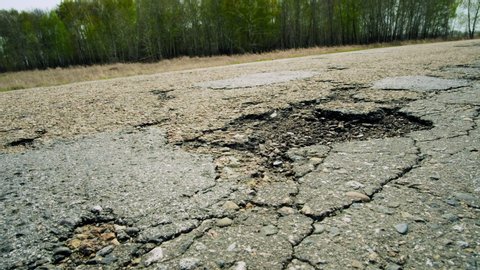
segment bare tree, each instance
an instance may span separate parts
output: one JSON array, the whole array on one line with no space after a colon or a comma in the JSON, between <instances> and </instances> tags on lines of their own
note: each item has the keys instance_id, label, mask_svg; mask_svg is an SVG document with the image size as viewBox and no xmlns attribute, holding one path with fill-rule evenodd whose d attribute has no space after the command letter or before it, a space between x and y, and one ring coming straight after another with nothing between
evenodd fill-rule
<instances>
[{"instance_id":1,"label":"bare tree","mask_svg":"<svg viewBox=\"0 0 480 270\"><path fill-rule=\"evenodd\" d=\"M476 26L478 22L479 13L480 9L480 0L464 0L463 5L465 9L466 7L467 17L467 28L468 34L470 38L474 38L475 33L476 29Z\"/></svg>"}]
</instances>

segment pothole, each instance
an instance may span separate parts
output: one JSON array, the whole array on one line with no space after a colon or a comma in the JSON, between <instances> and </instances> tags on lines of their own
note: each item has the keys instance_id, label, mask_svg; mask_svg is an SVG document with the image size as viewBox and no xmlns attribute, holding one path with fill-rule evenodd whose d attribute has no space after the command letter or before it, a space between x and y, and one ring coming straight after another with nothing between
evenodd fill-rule
<instances>
[{"instance_id":1,"label":"pothole","mask_svg":"<svg viewBox=\"0 0 480 270\"><path fill-rule=\"evenodd\" d=\"M287 109L279 110L263 114L247 115L233 121L223 129L214 131L206 134L194 141L188 143L192 146L197 147L208 145L212 147L226 147L236 150L249 152L261 157L265 162L264 166L278 172L291 173L289 164L291 160L287 157L287 150L320 144L325 145L346 141L402 136L413 131L428 129L432 128L432 123L400 112L396 109L377 108L361 109L353 107L326 110L324 104L300 103Z\"/></svg>"},{"instance_id":2,"label":"pothole","mask_svg":"<svg viewBox=\"0 0 480 270\"><path fill-rule=\"evenodd\" d=\"M53 260L56 264L66 268L81 265L110 265L116 262L119 258L115 254L117 249L121 249L121 246L129 243L134 242L140 231L138 228L126 225L122 220L116 217L111 209L103 209L99 208L92 208L92 213L83 217L81 223L79 224L68 233L68 237L65 241L63 246L56 248L53 252Z\"/></svg>"}]
</instances>

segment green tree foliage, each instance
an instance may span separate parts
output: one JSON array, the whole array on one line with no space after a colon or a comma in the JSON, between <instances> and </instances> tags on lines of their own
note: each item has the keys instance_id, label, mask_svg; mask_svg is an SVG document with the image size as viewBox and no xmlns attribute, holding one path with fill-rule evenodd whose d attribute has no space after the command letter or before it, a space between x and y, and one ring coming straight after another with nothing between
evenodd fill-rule
<instances>
[{"instance_id":1,"label":"green tree foliage","mask_svg":"<svg viewBox=\"0 0 480 270\"><path fill-rule=\"evenodd\" d=\"M272 49L379 42L398 40L442 37L449 34L449 25L461 0L238 0L65 0L55 9L48 12L41 11L23 12L0 10L0 72L8 71L101 63L144 61L153 61L185 55L192 56L202 56L267 51ZM478 16L478 0L463 0L465 6L470 7L471 31L475 32L475 27Z\"/></svg>"}]
</instances>

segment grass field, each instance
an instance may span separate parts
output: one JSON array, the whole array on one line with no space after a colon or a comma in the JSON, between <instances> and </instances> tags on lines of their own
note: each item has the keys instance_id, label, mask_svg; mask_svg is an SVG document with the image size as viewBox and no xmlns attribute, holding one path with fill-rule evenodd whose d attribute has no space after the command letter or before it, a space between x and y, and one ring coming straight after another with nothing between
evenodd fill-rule
<instances>
[{"instance_id":1,"label":"grass field","mask_svg":"<svg viewBox=\"0 0 480 270\"><path fill-rule=\"evenodd\" d=\"M219 66L287 58L352 51L383 47L397 46L422 43L437 42L439 40L423 40L419 41L413 41L363 45L356 45L329 47L321 47L294 49L257 54L249 54L226 56L198 57L184 57L151 63L123 63L103 65L83 66L77 66L66 68L0 73L0 92L21 89L60 85L78 82L107 79L130 76L152 74L165 72L176 71Z\"/></svg>"}]
</instances>

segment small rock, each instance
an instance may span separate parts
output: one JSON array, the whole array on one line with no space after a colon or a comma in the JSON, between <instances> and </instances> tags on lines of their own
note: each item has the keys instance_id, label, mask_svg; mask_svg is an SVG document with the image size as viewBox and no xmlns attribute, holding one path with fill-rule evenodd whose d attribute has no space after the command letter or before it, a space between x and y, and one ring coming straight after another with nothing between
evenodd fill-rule
<instances>
[{"instance_id":1,"label":"small rock","mask_svg":"<svg viewBox=\"0 0 480 270\"><path fill-rule=\"evenodd\" d=\"M370 197L362 193L354 191L350 191L345 194L346 196L351 198L352 200L357 201L367 202L370 201Z\"/></svg>"},{"instance_id":2,"label":"small rock","mask_svg":"<svg viewBox=\"0 0 480 270\"><path fill-rule=\"evenodd\" d=\"M457 192L453 193L453 196L458 199L462 201L467 201L465 202L471 201L475 201L475 197L472 194L468 193Z\"/></svg>"},{"instance_id":3,"label":"small rock","mask_svg":"<svg viewBox=\"0 0 480 270\"><path fill-rule=\"evenodd\" d=\"M105 241L109 241L114 239L116 238L115 233L111 232L106 232L108 233L104 233L100 235L100 238Z\"/></svg>"},{"instance_id":4,"label":"small rock","mask_svg":"<svg viewBox=\"0 0 480 270\"><path fill-rule=\"evenodd\" d=\"M475 202L476 199L472 194L466 193L457 192L453 194L456 199L466 202L468 205L472 205L476 203Z\"/></svg>"},{"instance_id":5,"label":"small rock","mask_svg":"<svg viewBox=\"0 0 480 270\"><path fill-rule=\"evenodd\" d=\"M243 261L238 261L240 262L236 262L235 265L230 269L235 270L247 270L247 266L245 262Z\"/></svg>"},{"instance_id":6,"label":"small rock","mask_svg":"<svg viewBox=\"0 0 480 270\"><path fill-rule=\"evenodd\" d=\"M98 251L96 255L99 256L105 257L105 256L109 254L114 250L114 246L113 245L109 245L105 247Z\"/></svg>"},{"instance_id":7,"label":"small rock","mask_svg":"<svg viewBox=\"0 0 480 270\"><path fill-rule=\"evenodd\" d=\"M345 183L346 186L352 188L356 190L363 188L364 186L363 184L357 181L349 181Z\"/></svg>"},{"instance_id":8,"label":"small rock","mask_svg":"<svg viewBox=\"0 0 480 270\"><path fill-rule=\"evenodd\" d=\"M459 225L455 225L451 228L454 230L458 232L463 232L465 228L464 227L462 224L457 224Z\"/></svg>"},{"instance_id":9,"label":"small rock","mask_svg":"<svg viewBox=\"0 0 480 270\"><path fill-rule=\"evenodd\" d=\"M274 113L270 114L270 118L276 118L278 116L277 112L272 112Z\"/></svg>"},{"instance_id":10,"label":"small rock","mask_svg":"<svg viewBox=\"0 0 480 270\"><path fill-rule=\"evenodd\" d=\"M407 233L408 231L408 224L404 223L399 223L401 224L398 224L394 226L397 232L403 235Z\"/></svg>"},{"instance_id":11,"label":"small rock","mask_svg":"<svg viewBox=\"0 0 480 270\"><path fill-rule=\"evenodd\" d=\"M454 222L459 220L459 217L456 215L449 213L445 213L447 214L442 215L442 219L443 218L451 222Z\"/></svg>"},{"instance_id":12,"label":"small rock","mask_svg":"<svg viewBox=\"0 0 480 270\"><path fill-rule=\"evenodd\" d=\"M194 245L195 249L195 250L199 251L203 251L207 249L207 246L204 244L200 242Z\"/></svg>"},{"instance_id":13,"label":"small rock","mask_svg":"<svg viewBox=\"0 0 480 270\"><path fill-rule=\"evenodd\" d=\"M445 201L448 205L453 206L458 206L458 204L459 204L457 200L453 199L448 199Z\"/></svg>"},{"instance_id":14,"label":"small rock","mask_svg":"<svg viewBox=\"0 0 480 270\"><path fill-rule=\"evenodd\" d=\"M72 252L70 249L71 248L65 247L59 247L53 250L53 254L54 256L57 255L70 256Z\"/></svg>"},{"instance_id":15,"label":"small rock","mask_svg":"<svg viewBox=\"0 0 480 270\"><path fill-rule=\"evenodd\" d=\"M86 264L89 265L94 265L101 264L102 262L102 258L100 257L96 257L92 258L86 261Z\"/></svg>"},{"instance_id":16,"label":"small rock","mask_svg":"<svg viewBox=\"0 0 480 270\"><path fill-rule=\"evenodd\" d=\"M108 254L106 257L101 260L101 264L108 265L113 263L117 261L118 259L117 257L112 254Z\"/></svg>"},{"instance_id":17,"label":"small rock","mask_svg":"<svg viewBox=\"0 0 480 270\"><path fill-rule=\"evenodd\" d=\"M163 256L163 251L161 247L156 247L146 254L146 258L144 263L146 267L162 259L164 255Z\"/></svg>"},{"instance_id":18,"label":"small rock","mask_svg":"<svg viewBox=\"0 0 480 270\"><path fill-rule=\"evenodd\" d=\"M138 235L140 231L140 229L135 227L129 227L125 229L125 231L129 236L134 237Z\"/></svg>"},{"instance_id":19,"label":"small rock","mask_svg":"<svg viewBox=\"0 0 480 270\"><path fill-rule=\"evenodd\" d=\"M217 220L217 226L221 227L225 227L229 226L233 224L233 220L230 220L232 219L225 217L227 218L223 218L219 220Z\"/></svg>"},{"instance_id":20,"label":"small rock","mask_svg":"<svg viewBox=\"0 0 480 270\"><path fill-rule=\"evenodd\" d=\"M339 228L335 227L331 227L330 230L330 236L334 237L340 235L340 231Z\"/></svg>"},{"instance_id":21,"label":"small rock","mask_svg":"<svg viewBox=\"0 0 480 270\"><path fill-rule=\"evenodd\" d=\"M378 254L379 253L374 252L370 252L372 253L369 253L368 257L368 261L372 263L376 263L379 262L379 258L380 258Z\"/></svg>"},{"instance_id":22,"label":"small rock","mask_svg":"<svg viewBox=\"0 0 480 270\"><path fill-rule=\"evenodd\" d=\"M357 260L352 260L351 264L352 268L359 269L364 269L364 267L362 263L363 262L361 262Z\"/></svg>"},{"instance_id":23,"label":"small rock","mask_svg":"<svg viewBox=\"0 0 480 270\"><path fill-rule=\"evenodd\" d=\"M110 243L115 246L119 246L120 244L120 243L116 238L112 240L111 239Z\"/></svg>"},{"instance_id":24,"label":"small rock","mask_svg":"<svg viewBox=\"0 0 480 270\"><path fill-rule=\"evenodd\" d=\"M127 227L122 225L114 224L114 228L115 232L124 231Z\"/></svg>"},{"instance_id":25,"label":"small rock","mask_svg":"<svg viewBox=\"0 0 480 270\"><path fill-rule=\"evenodd\" d=\"M377 212L389 215L391 215L395 213L395 211L391 208L383 206L379 205L381 206L376 207L375 209Z\"/></svg>"},{"instance_id":26,"label":"small rock","mask_svg":"<svg viewBox=\"0 0 480 270\"><path fill-rule=\"evenodd\" d=\"M224 203L223 208L229 210L238 210L240 208L237 204L232 201L228 201Z\"/></svg>"},{"instance_id":27,"label":"small rock","mask_svg":"<svg viewBox=\"0 0 480 270\"><path fill-rule=\"evenodd\" d=\"M123 231L117 231L117 239L121 241L126 241L131 238L129 236L125 231L121 230Z\"/></svg>"},{"instance_id":28,"label":"small rock","mask_svg":"<svg viewBox=\"0 0 480 270\"><path fill-rule=\"evenodd\" d=\"M70 256L72 252L69 248L65 247L58 247L60 248L56 248L53 252L54 253L53 258L54 262L58 263L59 262L66 258L66 257Z\"/></svg>"},{"instance_id":29,"label":"small rock","mask_svg":"<svg viewBox=\"0 0 480 270\"><path fill-rule=\"evenodd\" d=\"M273 166L277 167L283 164L283 162L279 160L277 160L273 162Z\"/></svg>"},{"instance_id":30,"label":"small rock","mask_svg":"<svg viewBox=\"0 0 480 270\"><path fill-rule=\"evenodd\" d=\"M236 243L234 243L230 244L227 248L227 252L228 250L230 252L235 251L236 247L237 247Z\"/></svg>"},{"instance_id":31,"label":"small rock","mask_svg":"<svg viewBox=\"0 0 480 270\"><path fill-rule=\"evenodd\" d=\"M317 165L323 162L324 159L322 158L316 157L312 157L308 160L314 165Z\"/></svg>"},{"instance_id":32,"label":"small rock","mask_svg":"<svg viewBox=\"0 0 480 270\"><path fill-rule=\"evenodd\" d=\"M295 213L295 210L293 208L289 207L283 207L279 209L278 212L280 215L285 216L291 215Z\"/></svg>"},{"instance_id":33,"label":"small rock","mask_svg":"<svg viewBox=\"0 0 480 270\"><path fill-rule=\"evenodd\" d=\"M306 215L311 215L313 213L310 207L306 205L299 211L303 214Z\"/></svg>"},{"instance_id":34,"label":"small rock","mask_svg":"<svg viewBox=\"0 0 480 270\"><path fill-rule=\"evenodd\" d=\"M386 270L401 270L402 268L402 267L396 264L392 263L391 263L387 265Z\"/></svg>"},{"instance_id":35,"label":"small rock","mask_svg":"<svg viewBox=\"0 0 480 270\"><path fill-rule=\"evenodd\" d=\"M93 207L89 210L93 213L96 214L98 214L103 211L103 208L99 205L97 205Z\"/></svg>"},{"instance_id":36,"label":"small rock","mask_svg":"<svg viewBox=\"0 0 480 270\"><path fill-rule=\"evenodd\" d=\"M262 227L261 232L261 233L267 236L273 235L277 234L278 230L274 225L269 225Z\"/></svg>"},{"instance_id":37,"label":"small rock","mask_svg":"<svg viewBox=\"0 0 480 270\"><path fill-rule=\"evenodd\" d=\"M456 245L463 249L467 248L469 247L469 243L464 241L457 241L456 243L458 244Z\"/></svg>"},{"instance_id":38,"label":"small rock","mask_svg":"<svg viewBox=\"0 0 480 270\"><path fill-rule=\"evenodd\" d=\"M314 226L314 234L320 234L324 232L325 230L325 226L321 224L317 223L316 223L312 226Z\"/></svg>"},{"instance_id":39,"label":"small rock","mask_svg":"<svg viewBox=\"0 0 480 270\"><path fill-rule=\"evenodd\" d=\"M388 201L387 206L391 208L396 208L400 207L400 203L396 202L389 202Z\"/></svg>"},{"instance_id":40,"label":"small rock","mask_svg":"<svg viewBox=\"0 0 480 270\"><path fill-rule=\"evenodd\" d=\"M74 250L79 248L82 243L83 242L79 239L75 238L68 242L68 246L73 249L74 249Z\"/></svg>"},{"instance_id":41,"label":"small rock","mask_svg":"<svg viewBox=\"0 0 480 270\"><path fill-rule=\"evenodd\" d=\"M180 260L179 265L181 270L191 270L196 268L200 262L200 260L196 258L184 258Z\"/></svg>"}]
</instances>

